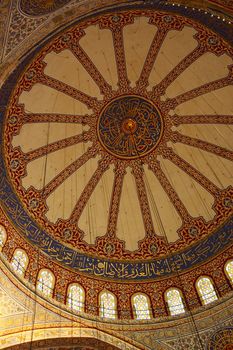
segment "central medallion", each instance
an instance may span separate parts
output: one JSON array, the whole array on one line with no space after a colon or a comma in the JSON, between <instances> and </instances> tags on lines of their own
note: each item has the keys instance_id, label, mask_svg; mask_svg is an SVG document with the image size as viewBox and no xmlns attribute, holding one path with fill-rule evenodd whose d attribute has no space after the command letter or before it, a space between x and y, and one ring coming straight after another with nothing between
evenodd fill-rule
<instances>
[{"instance_id":1,"label":"central medallion","mask_svg":"<svg viewBox=\"0 0 233 350\"><path fill-rule=\"evenodd\" d=\"M137 122L134 120L130 118L126 119L125 119L122 124L122 129L124 133L129 134L133 134L136 130L137 126Z\"/></svg>"},{"instance_id":2,"label":"central medallion","mask_svg":"<svg viewBox=\"0 0 233 350\"><path fill-rule=\"evenodd\" d=\"M159 112L155 105L150 101L140 96L134 95L120 96L108 103L101 112L98 123L98 133L99 139L103 147L110 153L120 158L132 159L143 156L150 152L157 146L162 134L163 128L163 122Z\"/></svg>"}]
</instances>

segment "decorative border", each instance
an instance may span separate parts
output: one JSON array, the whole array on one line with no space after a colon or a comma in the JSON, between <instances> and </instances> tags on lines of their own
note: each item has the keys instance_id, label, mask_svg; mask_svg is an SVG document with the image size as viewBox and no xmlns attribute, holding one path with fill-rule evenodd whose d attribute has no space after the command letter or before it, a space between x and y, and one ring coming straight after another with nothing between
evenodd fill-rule
<instances>
[{"instance_id":1,"label":"decorative border","mask_svg":"<svg viewBox=\"0 0 233 350\"><path fill-rule=\"evenodd\" d=\"M28 15L28 16L37 17L44 16L53 12L54 12L59 9L66 5L71 1L69 0L55 0L51 1L51 5L48 1L44 1L44 7L43 5L43 1L31 0L19 0L19 7L22 13Z\"/></svg>"},{"instance_id":2,"label":"decorative border","mask_svg":"<svg viewBox=\"0 0 233 350\"><path fill-rule=\"evenodd\" d=\"M229 346L233 346L233 327L226 327L226 328L219 330L211 337L206 348L208 350L224 350L226 349L229 350L233 348Z\"/></svg>"},{"instance_id":3,"label":"decorative border","mask_svg":"<svg viewBox=\"0 0 233 350\"><path fill-rule=\"evenodd\" d=\"M193 267L221 252L232 244L233 240L233 217L223 226L209 237L178 254L166 258L145 262L117 262L93 257L79 253L73 249L67 247L52 238L33 221L19 202L15 193L13 193L9 181L6 177L6 174L2 172L2 177L0 183L0 198L3 204L3 208L14 225L28 240L51 258L70 268L77 270L79 272L98 277L102 277L110 279L144 280L153 279L164 276L167 276L173 273ZM5 170L2 160L0 160L0 167Z\"/></svg>"},{"instance_id":4,"label":"decorative border","mask_svg":"<svg viewBox=\"0 0 233 350\"><path fill-rule=\"evenodd\" d=\"M127 159L127 160L140 158L145 156L154 150L158 145L162 137L164 129L164 123L163 118L159 109L153 102L143 96L139 95L131 94L127 94L125 95L121 95L109 101L102 109L98 118L97 127L97 133L99 141L104 149L109 153L116 157L120 159ZM120 155L117 153L117 149L116 148L116 152L109 149L107 145L104 142L101 135L102 133L102 129L100 133L101 121L101 119L108 109L113 103L127 98L131 99L132 97L146 102L151 106L153 107L156 112L156 115L159 121L160 127L160 132L158 137L157 138L156 143L148 150L147 150L143 153L139 153L134 156L133 155L129 156Z\"/></svg>"},{"instance_id":5,"label":"decorative border","mask_svg":"<svg viewBox=\"0 0 233 350\"><path fill-rule=\"evenodd\" d=\"M233 241L233 218L228 220L222 227L207 238L187 249L179 253L169 257L146 262L122 262L114 261L92 257L85 254L81 254L73 249L64 246L60 243L52 238L33 221L19 202L16 195L13 191L7 175L3 159L0 159L0 198L3 204L4 210L17 229L34 245L35 244L45 253L53 259L67 267L71 268L77 271L91 276L102 277L114 280L149 280L169 275L178 271L189 269L209 259L218 254L231 245ZM41 49L46 43L37 45L39 46L25 58L13 72L4 84L0 92L0 120L3 121L12 89L26 66ZM216 24L216 20L206 16L201 12L195 12L189 9L179 8L179 13L195 20L197 19L221 35L224 35L226 39L232 42L232 29L220 22ZM158 4L153 6L156 9L164 9L171 12L177 12L178 10L171 6L162 6ZM0 131L2 137L2 124L0 124ZM134 6L134 8L142 8L139 6ZM144 7L151 8L149 5ZM101 12L106 14L106 11Z\"/></svg>"}]
</instances>

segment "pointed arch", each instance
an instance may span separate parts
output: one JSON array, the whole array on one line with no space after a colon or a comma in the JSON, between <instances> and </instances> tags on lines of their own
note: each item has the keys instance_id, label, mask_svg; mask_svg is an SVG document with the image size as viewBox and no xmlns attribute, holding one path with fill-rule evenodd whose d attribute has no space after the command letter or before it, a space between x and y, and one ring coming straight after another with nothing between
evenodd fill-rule
<instances>
[{"instance_id":1,"label":"pointed arch","mask_svg":"<svg viewBox=\"0 0 233 350\"><path fill-rule=\"evenodd\" d=\"M171 315L177 315L185 313L185 305L184 305L182 292L177 288L169 288L165 293L165 300L167 304L170 316Z\"/></svg>"},{"instance_id":2,"label":"pointed arch","mask_svg":"<svg viewBox=\"0 0 233 350\"><path fill-rule=\"evenodd\" d=\"M84 288L80 285L76 283L73 283L69 285L67 292L67 304L69 308L73 311L82 312L84 311L85 293Z\"/></svg>"},{"instance_id":3,"label":"pointed arch","mask_svg":"<svg viewBox=\"0 0 233 350\"><path fill-rule=\"evenodd\" d=\"M225 273L231 284L232 286L233 284L233 259L229 260L228 260L225 265L224 268Z\"/></svg>"},{"instance_id":4,"label":"pointed arch","mask_svg":"<svg viewBox=\"0 0 233 350\"><path fill-rule=\"evenodd\" d=\"M5 242L6 242L7 236L5 228L0 224L0 252L4 246Z\"/></svg>"},{"instance_id":5,"label":"pointed arch","mask_svg":"<svg viewBox=\"0 0 233 350\"><path fill-rule=\"evenodd\" d=\"M14 271L18 274L22 276L24 276L26 270L28 265L29 260L28 257L27 253L22 249L17 248L14 252L13 257L12 255L11 265Z\"/></svg>"},{"instance_id":6,"label":"pointed arch","mask_svg":"<svg viewBox=\"0 0 233 350\"><path fill-rule=\"evenodd\" d=\"M151 319L152 317L150 302L149 297L145 294L141 293L137 293L133 295L131 301L132 301L132 305L134 318L138 319L139 320L147 319Z\"/></svg>"},{"instance_id":7,"label":"pointed arch","mask_svg":"<svg viewBox=\"0 0 233 350\"><path fill-rule=\"evenodd\" d=\"M211 278L207 276L200 276L196 282L196 288L202 304L205 305L206 305L215 301L218 299L216 291L213 283Z\"/></svg>"},{"instance_id":8,"label":"pointed arch","mask_svg":"<svg viewBox=\"0 0 233 350\"><path fill-rule=\"evenodd\" d=\"M38 274L36 288L40 293L47 297L52 297L53 291L55 284L55 279L54 275L51 270L47 269L41 269Z\"/></svg>"},{"instance_id":9,"label":"pointed arch","mask_svg":"<svg viewBox=\"0 0 233 350\"><path fill-rule=\"evenodd\" d=\"M107 290L103 290L105 291L100 292L99 297L100 315L101 317L115 319L117 318L117 299L115 295L109 291Z\"/></svg>"}]
</instances>

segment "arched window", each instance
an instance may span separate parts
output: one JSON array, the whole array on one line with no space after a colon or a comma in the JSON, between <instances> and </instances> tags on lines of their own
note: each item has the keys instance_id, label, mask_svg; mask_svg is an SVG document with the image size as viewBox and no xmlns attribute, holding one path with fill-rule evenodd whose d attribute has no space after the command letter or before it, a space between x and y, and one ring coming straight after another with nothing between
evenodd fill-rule
<instances>
[{"instance_id":1,"label":"arched window","mask_svg":"<svg viewBox=\"0 0 233 350\"><path fill-rule=\"evenodd\" d=\"M206 276L202 277L200 277L197 282L196 285L197 290L203 305L209 304L210 303L218 299L217 295L212 282L210 278Z\"/></svg>"},{"instance_id":2,"label":"arched window","mask_svg":"<svg viewBox=\"0 0 233 350\"><path fill-rule=\"evenodd\" d=\"M231 260L227 262L225 266L225 272L231 283L233 284L233 260Z\"/></svg>"},{"instance_id":3,"label":"arched window","mask_svg":"<svg viewBox=\"0 0 233 350\"><path fill-rule=\"evenodd\" d=\"M3 226L1 224L0 226L0 251L1 251L5 243L6 239L6 232Z\"/></svg>"},{"instance_id":4,"label":"arched window","mask_svg":"<svg viewBox=\"0 0 233 350\"><path fill-rule=\"evenodd\" d=\"M151 315L149 307L149 300L147 296L143 294L135 294L134 296L133 294L132 301L134 317L137 319L150 319L151 317Z\"/></svg>"},{"instance_id":5,"label":"arched window","mask_svg":"<svg viewBox=\"0 0 233 350\"><path fill-rule=\"evenodd\" d=\"M84 302L85 294L84 290L80 285L76 284L73 284L69 286L67 294L67 304L72 310L77 311L79 312L84 310Z\"/></svg>"},{"instance_id":6,"label":"arched window","mask_svg":"<svg viewBox=\"0 0 233 350\"><path fill-rule=\"evenodd\" d=\"M55 280L53 273L49 270L47 269L43 269L39 271L39 272L37 280L37 290L43 294L44 295L48 297L52 296L53 288L54 288Z\"/></svg>"},{"instance_id":7,"label":"arched window","mask_svg":"<svg viewBox=\"0 0 233 350\"><path fill-rule=\"evenodd\" d=\"M185 313L185 310L182 298L182 295L180 291L176 288L170 288L172 289L167 290L165 294L165 299L167 303L170 314L171 315L176 315L180 314Z\"/></svg>"},{"instance_id":8,"label":"arched window","mask_svg":"<svg viewBox=\"0 0 233 350\"><path fill-rule=\"evenodd\" d=\"M107 291L102 291L99 296L100 308L100 315L101 317L115 319L117 314L116 311L116 298L111 292Z\"/></svg>"},{"instance_id":9,"label":"arched window","mask_svg":"<svg viewBox=\"0 0 233 350\"><path fill-rule=\"evenodd\" d=\"M17 274L24 275L28 264L28 257L25 251L21 249L16 249L12 258L11 264L13 269Z\"/></svg>"}]
</instances>

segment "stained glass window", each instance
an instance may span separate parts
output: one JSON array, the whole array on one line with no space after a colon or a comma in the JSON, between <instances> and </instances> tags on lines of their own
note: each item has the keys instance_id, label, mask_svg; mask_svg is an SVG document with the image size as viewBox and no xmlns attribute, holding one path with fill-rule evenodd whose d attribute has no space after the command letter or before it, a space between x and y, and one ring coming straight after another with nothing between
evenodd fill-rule
<instances>
[{"instance_id":1,"label":"stained glass window","mask_svg":"<svg viewBox=\"0 0 233 350\"><path fill-rule=\"evenodd\" d=\"M233 260L229 261L228 261L225 266L225 270L228 277L231 283L233 284Z\"/></svg>"},{"instance_id":2,"label":"stained glass window","mask_svg":"<svg viewBox=\"0 0 233 350\"><path fill-rule=\"evenodd\" d=\"M165 298L167 302L170 314L172 315L176 315L181 314L185 312L185 310L182 298L181 293L178 289L174 288L172 288L167 291L165 295Z\"/></svg>"},{"instance_id":3,"label":"stained glass window","mask_svg":"<svg viewBox=\"0 0 233 350\"><path fill-rule=\"evenodd\" d=\"M54 276L50 270L44 269L39 271L37 282L37 290L41 292L43 294L48 297L52 295L54 284L55 281Z\"/></svg>"},{"instance_id":4,"label":"stained glass window","mask_svg":"<svg viewBox=\"0 0 233 350\"><path fill-rule=\"evenodd\" d=\"M116 300L115 296L111 293L107 291L103 291L105 292L101 292L100 297L100 315L101 317L115 319L116 317Z\"/></svg>"},{"instance_id":5,"label":"stained glass window","mask_svg":"<svg viewBox=\"0 0 233 350\"><path fill-rule=\"evenodd\" d=\"M74 284L69 286L67 296L67 303L70 308L75 311L83 311L84 307L84 299L85 295L84 290L82 287L77 284Z\"/></svg>"},{"instance_id":6,"label":"stained glass window","mask_svg":"<svg viewBox=\"0 0 233 350\"><path fill-rule=\"evenodd\" d=\"M151 314L150 314L148 297L145 295L141 294L137 294L132 297L133 308L136 319L149 319L151 318Z\"/></svg>"},{"instance_id":7,"label":"stained glass window","mask_svg":"<svg viewBox=\"0 0 233 350\"><path fill-rule=\"evenodd\" d=\"M201 277L197 282L196 286L202 302L205 305L210 303L218 299L218 298L211 280L209 277Z\"/></svg>"},{"instance_id":8,"label":"stained glass window","mask_svg":"<svg viewBox=\"0 0 233 350\"><path fill-rule=\"evenodd\" d=\"M0 252L5 243L6 239L6 232L2 225L0 225Z\"/></svg>"},{"instance_id":9,"label":"stained glass window","mask_svg":"<svg viewBox=\"0 0 233 350\"><path fill-rule=\"evenodd\" d=\"M12 258L12 260L11 264L15 272L16 272L21 275L24 275L28 262L28 258L26 252L20 249L16 249Z\"/></svg>"}]
</instances>

